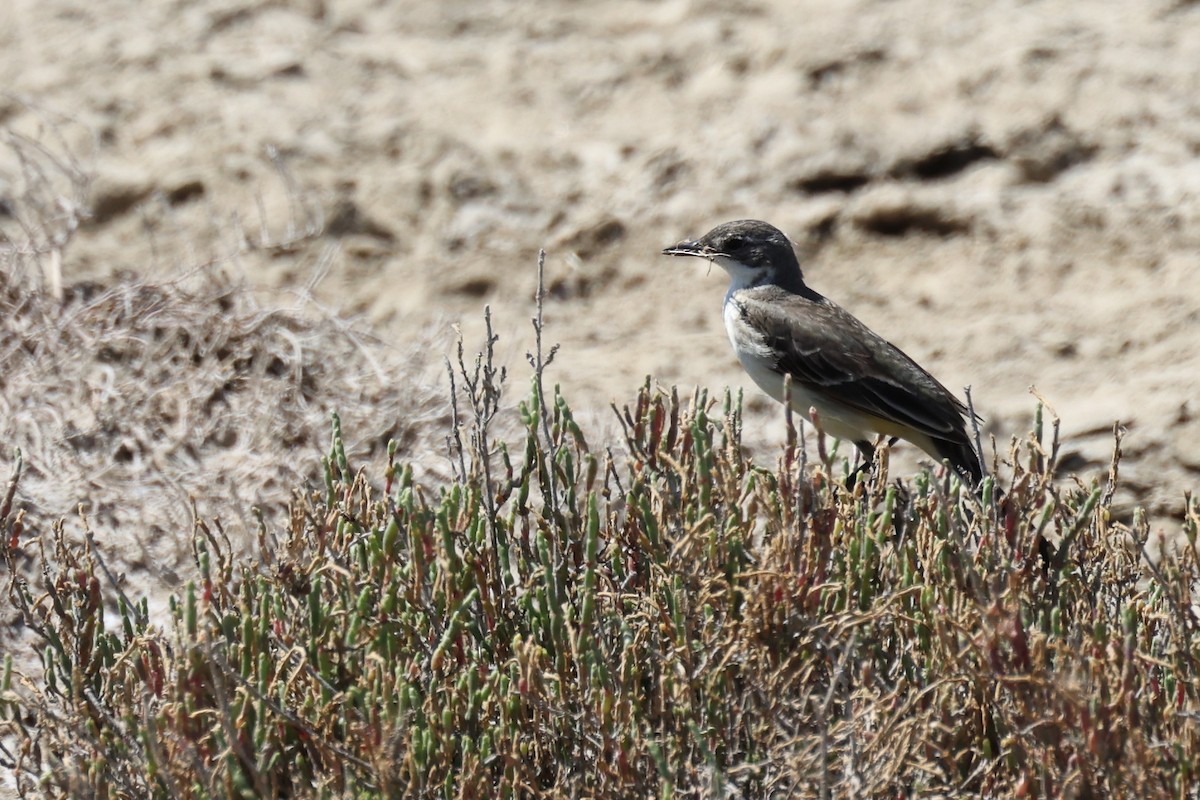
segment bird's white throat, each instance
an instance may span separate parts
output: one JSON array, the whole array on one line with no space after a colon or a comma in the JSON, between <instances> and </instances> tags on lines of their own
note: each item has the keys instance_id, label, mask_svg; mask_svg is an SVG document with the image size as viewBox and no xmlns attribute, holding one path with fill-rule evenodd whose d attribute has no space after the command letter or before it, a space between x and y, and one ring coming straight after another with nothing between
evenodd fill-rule
<instances>
[{"instance_id":1,"label":"bird's white throat","mask_svg":"<svg viewBox=\"0 0 1200 800\"><path fill-rule=\"evenodd\" d=\"M760 268L749 267L741 262L723 255L713 256L713 261L725 270L731 280L727 297L731 296L733 292L771 282L772 274L771 270Z\"/></svg>"}]
</instances>

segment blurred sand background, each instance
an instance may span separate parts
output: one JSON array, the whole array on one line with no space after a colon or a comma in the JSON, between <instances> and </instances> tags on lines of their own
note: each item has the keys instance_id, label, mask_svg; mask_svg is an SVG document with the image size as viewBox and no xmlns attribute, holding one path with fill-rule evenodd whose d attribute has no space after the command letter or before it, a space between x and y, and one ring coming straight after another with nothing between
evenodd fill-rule
<instances>
[{"instance_id":1,"label":"blurred sand background","mask_svg":"<svg viewBox=\"0 0 1200 800\"><path fill-rule=\"evenodd\" d=\"M770 220L803 245L807 281L895 342L959 394L966 385L1001 446L1031 429L1034 385L1064 420L1064 480L1106 473L1115 419L1126 425L1124 491L1169 529L1200 472L1200 161L1200 3L1063 0L939 3L926 0L667 2L386 2L382 0L105 0L9 0L0 9L0 129L63 148L86 176L87 219L60 254L66 292L203 270L249 286L259 304L336 310L405 370L406 381L385 387L391 414L405 416L443 393L456 323L471 350L480 345L482 308L490 303L516 398L523 396L538 249L547 250L547 338L563 345L550 374L601 441L618 430L608 404L630 402L647 374L664 386L747 389L747 439L769 464L782 441L782 416L755 391L729 351L719 312L726 277L695 262L663 258L659 249L731 218ZM218 484L232 465L203 458L219 439L196 442L194 479ZM319 475L319 446L277 454L306 474ZM385 422L350 419L347 432L362 441L382 441ZM16 164L0 158L0 197L22 180ZM186 562L186 522L164 534ZM126 568L159 570L171 553L157 553ZM904 447L895 463L915 465L914 448Z\"/></svg>"}]
</instances>

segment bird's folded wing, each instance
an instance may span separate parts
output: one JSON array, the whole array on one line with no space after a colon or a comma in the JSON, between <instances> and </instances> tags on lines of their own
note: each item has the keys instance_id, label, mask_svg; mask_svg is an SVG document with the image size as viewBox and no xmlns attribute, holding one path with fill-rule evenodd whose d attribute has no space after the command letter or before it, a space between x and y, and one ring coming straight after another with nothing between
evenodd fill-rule
<instances>
[{"instance_id":1,"label":"bird's folded wing","mask_svg":"<svg viewBox=\"0 0 1200 800\"><path fill-rule=\"evenodd\" d=\"M776 370L789 374L797 384L809 387L854 410L916 430L934 438L959 438L964 430L965 407L932 376L898 348L878 336L838 306L822 298L818 302L795 295L743 302L743 311L765 335L765 343L778 354Z\"/></svg>"}]
</instances>

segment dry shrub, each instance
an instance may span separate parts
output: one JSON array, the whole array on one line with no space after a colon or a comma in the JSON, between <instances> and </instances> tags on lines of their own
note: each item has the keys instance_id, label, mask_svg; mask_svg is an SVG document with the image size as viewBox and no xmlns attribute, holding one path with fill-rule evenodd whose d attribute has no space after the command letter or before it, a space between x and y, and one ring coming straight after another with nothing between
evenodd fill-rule
<instances>
[{"instance_id":1,"label":"dry shrub","mask_svg":"<svg viewBox=\"0 0 1200 800\"><path fill-rule=\"evenodd\" d=\"M204 517L218 516L252 532L244 517L253 506L282 511L293 491L315 476L311 464L328 443L328 415L335 409L374 435L351 446L356 457L382 459L386 440L394 438L422 453L435 445L420 436L430 420L446 414L434 391L413 382L415 353L390 352L331 318L315 318L293 311L257 308L244 288L221 285L214 277L197 276L198 286L128 282L109 287L73 286L62 304L45 293L9 286L0 272L0 312L6 320L0 347L0 440L22 449L27 467L21 494L32 516L44 525L82 505L94 526L131 531L153 555L131 566L170 565L170 551L154 543L165 538L189 553L194 500Z\"/></svg>"},{"instance_id":2,"label":"dry shrub","mask_svg":"<svg viewBox=\"0 0 1200 800\"><path fill-rule=\"evenodd\" d=\"M776 466L756 465L742 450L739 399L680 398L647 387L619 414L626 435L616 448L590 445L560 393L545 389L539 325L529 396L517 405L524 429L508 439L491 430L504 382L487 346L474 363L459 359L453 401L462 456L452 480L424 485L393 446L385 470L359 469L336 418L323 488L297 496L287 522L261 529L262 561L239 554L212 525L198 525L194 547L200 577L172 600L169 621L154 626L136 602L121 600L119 620L107 620L101 610L112 589L96 568L96 549L56 540L42 550L15 537L9 508L2 532L9 561L28 555L47 571L40 585L12 577L9 601L41 639L45 676L3 675L4 753L23 793L65 797L508 797L1133 796L1186 796L1198 754L1197 621L1189 594L1199 575L1194 507L1186 520L1186 543L1153 566L1144 555L1149 533L1142 516L1123 526L1109 514L1120 450L1105 481L1060 488L1051 479L1058 446L1054 434L1014 443L1008 459L1013 476L1002 499L989 481L977 497L940 472L890 483L886 461L847 490L844 465L822 448L812 459L795 436Z\"/></svg>"}]
</instances>

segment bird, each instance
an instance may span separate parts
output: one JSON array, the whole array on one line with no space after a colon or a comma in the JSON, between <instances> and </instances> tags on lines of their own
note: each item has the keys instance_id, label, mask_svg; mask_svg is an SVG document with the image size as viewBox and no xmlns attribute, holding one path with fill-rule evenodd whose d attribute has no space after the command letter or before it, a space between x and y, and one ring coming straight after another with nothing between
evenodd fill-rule
<instances>
[{"instance_id":1,"label":"bird","mask_svg":"<svg viewBox=\"0 0 1200 800\"><path fill-rule=\"evenodd\" d=\"M826 434L853 442L864 458L863 468L869 468L875 454L874 435L906 440L940 461L945 460L972 486L980 485L986 469L968 434L968 408L917 362L832 301L806 285L793 243L777 228L760 220L736 220L719 225L698 239L685 240L663 250L663 255L697 257L715 263L727 272L731 280L723 304L724 325L737 358L756 385L779 403L785 400L785 376L791 377L790 407L807 420L814 409L818 425Z\"/></svg>"}]
</instances>

